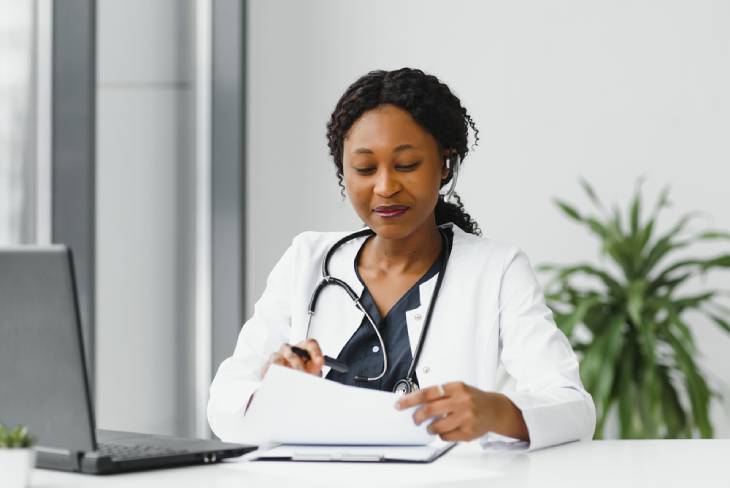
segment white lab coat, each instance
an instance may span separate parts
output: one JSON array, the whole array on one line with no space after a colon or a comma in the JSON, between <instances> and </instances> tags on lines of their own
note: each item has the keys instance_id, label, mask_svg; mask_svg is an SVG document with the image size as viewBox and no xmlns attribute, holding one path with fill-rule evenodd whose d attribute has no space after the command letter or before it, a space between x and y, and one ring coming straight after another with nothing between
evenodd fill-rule
<instances>
[{"instance_id":1,"label":"white lab coat","mask_svg":"<svg viewBox=\"0 0 730 488\"><path fill-rule=\"evenodd\" d=\"M498 369L501 365L514 380L514 389L503 391L522 412L530 437L530 450L575 440L592 438L595 426L595 409L591 396L584 390L579 377L578 361L565 336L555 325L539 284L525 254L514 246L468 234L453 225L453 243L450 257L417 370L420 387L460 381L486 391L498 389ZM242 327L233 355L222 362L211 385L208 407L208 419L213 432L223 440L245 442L246 434L241 427L245 406L261 381L260 370L271 354L285 342L293 344L305 339L308 304L313 290L321 278L321 264L327 249L345 233L306 232L297 236L269 275L265 291L255 306L254 315ZM308 336L317 339L324 354L336 357L363 320L363 315L343 290L330 285L322 291ZM345 242L333 255L330 262L330 274L345 280L359 295L364 288L355 275L354 259L365 238ZM417 343L437 276L419 286L421 307L406 312L408 334L413 352ZM501 442L510 439L489 434L480 439L485 446L497 439Z\"/></svg>"}]
</instances>

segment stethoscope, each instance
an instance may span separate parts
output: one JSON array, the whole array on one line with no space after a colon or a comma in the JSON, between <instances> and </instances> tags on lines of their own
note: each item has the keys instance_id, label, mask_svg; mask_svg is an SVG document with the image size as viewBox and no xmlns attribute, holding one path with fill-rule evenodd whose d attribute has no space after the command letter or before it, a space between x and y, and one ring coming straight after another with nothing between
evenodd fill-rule
<instances>
[{"instance_id":1,"label":"stethoscope","mask_svg":"<svg viewBox=\"0 0 730 488\"><path fill-rule=\"evenodd\" d=\"M371 316L362 305L357 294L345 281L330 275L329 268L329 261L336 250L347 242L361 237L370 236L376 233L368 228L345 236L332 245L326 254L322 264L322 279L313 292L308 309L308 318L306 335L308 339L311 322L319 295L324 288L329 285L336 285L346 292L359 310L363 313L376 334L383 357L383 369L377 376L371 377L356 375L354 381L363 382L370 382L379 380L385 375L388 369L388 363L385 345L379 330ZM406 377L396 382L393 390L395 394L404 395L418 390L418 386L413 379L414 374L424 345L434 308L446 269L451 250L451 246L444 229L440 226L439 230L446 253L435 286L429 305L424 325L420 334L417 346L407 373Z\"/></svg>"}]
</instances>

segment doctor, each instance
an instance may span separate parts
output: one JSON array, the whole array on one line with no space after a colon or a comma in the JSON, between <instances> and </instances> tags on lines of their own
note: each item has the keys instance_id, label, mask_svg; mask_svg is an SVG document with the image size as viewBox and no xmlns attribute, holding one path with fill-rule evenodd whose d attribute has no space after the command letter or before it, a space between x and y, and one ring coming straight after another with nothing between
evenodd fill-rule
<instances>
[{"instance_id":1,"label":"doctor","mask_svg":"<svg viewBox=\"0 0 730 488\"><path fill-rule=\"evenodd\" d=\"M528 259L519 248L482 236L478 225L465 211L453 188L466 153L469 126L478 142L478 130L457 97L435 77L414 69L369 72L350 86L338 102L326 130L338 180L366 228L354 234L306 232L297 236L269 275L265 291L241 331L233 355L222 362L211 386L208 417L213 432L226 441L245 441L240 422L270 364L278 364L351 385L403 393L396 408L415 406L414 423L426 422L430 431L449 441L519 442L531 449L592 437L595 425L595 407L579 378L578 361L566 338L555 325ZM500 365L514 380L514 388L498 392L497 378ZM325 354L349 366L347 372L336 371L325 365ZM293 344L308 352L308 358L292 350ZM304 399L292 397L290 409Z\"/></svg>"}]
</instances>

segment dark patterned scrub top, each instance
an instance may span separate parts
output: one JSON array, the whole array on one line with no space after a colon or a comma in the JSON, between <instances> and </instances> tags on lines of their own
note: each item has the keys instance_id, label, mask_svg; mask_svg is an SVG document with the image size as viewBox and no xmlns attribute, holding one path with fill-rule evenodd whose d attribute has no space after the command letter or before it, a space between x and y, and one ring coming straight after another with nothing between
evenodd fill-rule
<instances>
[{"instance_id":1,"label":"dark patterned scrub top","mask_svg":"<svg viewBox=\"0 0 730 488\"><path fill-rule=\"evenodd\" d=\"M420 307L419 286L438 274L442 268L445 257L445 248L426 272L396 303L382 319L369 291L365 285L358 271L359 257L364 245L359 250L354 263L356 275L364 287L360 300L363 307L370 315L381 333L388 357L388 370L382 378L376 381L356 381L355 376L375 377L379 375L383 367L383 356L377 336L365 315L361 324L342 349L337 359L348 365L349 370L346 374L330 370L326 378L344 384L366 388L388 391L392 391L398 381L406 377L412 360L412 356L406 320L406 312ZM451 231L446 231L447 237L451 242L453 236ZM418 380L414 372L413 381L418 385Z\"/></svg>"}]
</instances>

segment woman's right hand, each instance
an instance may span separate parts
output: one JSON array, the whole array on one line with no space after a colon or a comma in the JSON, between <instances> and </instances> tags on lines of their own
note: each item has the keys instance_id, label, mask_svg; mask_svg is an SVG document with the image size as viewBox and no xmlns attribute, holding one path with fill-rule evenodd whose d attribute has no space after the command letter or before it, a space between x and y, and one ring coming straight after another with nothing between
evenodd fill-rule
<instances>
[{"instance_id":1,"label":"woman's right hand","mask_svg":"<svg viewBox=\"0 0 730 488\"><path fill-rule=\"evenodd\" d=\"M309 373L318 376L322 376L322 368L324 365L324 357L316 340L309 339L296 344L296 346L305 350L309 353L311 359L305 360L293 352L289 344L282 344L279 350L271 355L261 371L261 378L265 376L271 364L276 364Z\"/></svg>"}]
</instances>

